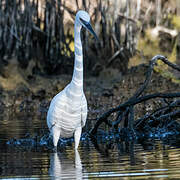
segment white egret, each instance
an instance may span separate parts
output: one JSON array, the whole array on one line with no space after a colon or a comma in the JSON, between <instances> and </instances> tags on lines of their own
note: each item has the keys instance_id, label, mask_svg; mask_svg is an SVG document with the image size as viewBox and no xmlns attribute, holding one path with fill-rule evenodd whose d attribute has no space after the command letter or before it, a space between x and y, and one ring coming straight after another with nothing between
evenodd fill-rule
<instances>
[{"instance_id":1,"label":"white egret","mask_svg":"<svg viewBox=\"0 0 180 180\"><path fill-rule=\"evenodd\" d=\"M85 125L87 116L87 103L86 98L83 91L83 56L81 39L80 34L82 26L83 27L89 30L95 37L97 40L97 37L91 26L90 21L90 17L88 13L82 10L77 12L75 20L74 33L75 60L74 67L73 76L71 82L59 93L52 99L48 112L47 117L47 124L53 138L53 143L56 151L59 138L62 137L66 137L66 138L74 136L75 142L75 149L78 149L82 128Z\"/></svg>"}]
</instances>

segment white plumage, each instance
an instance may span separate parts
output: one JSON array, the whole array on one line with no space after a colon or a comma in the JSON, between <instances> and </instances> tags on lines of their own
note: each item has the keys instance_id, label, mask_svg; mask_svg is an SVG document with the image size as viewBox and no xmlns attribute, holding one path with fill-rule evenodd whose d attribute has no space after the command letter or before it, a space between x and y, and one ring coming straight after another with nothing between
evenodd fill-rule
<instances>
[{"instance_id":1,"label":"white plumage","mask_svg":"<svg viewBox=\"0 0 180 180\"><path fill-rule=\"evenodd\" d=\"M74 31L75 61L74 66L74 70L72 80L64 89L64 90L57 94L52 100L48 111L47 118L47 124L53 138L53 143L56 150L58 141L60 137L70 137L74 136L75 142L75 149L77 149L79 144L82 128L85 125L87 116L87 103L86 98L83 91L83 57L81 40L80 35L81 30L82 26L89 30L93 34L97 39L97 37L90 24L90 18L87 12L81 10L76 14Z\"/></svg>"}]
</instances>

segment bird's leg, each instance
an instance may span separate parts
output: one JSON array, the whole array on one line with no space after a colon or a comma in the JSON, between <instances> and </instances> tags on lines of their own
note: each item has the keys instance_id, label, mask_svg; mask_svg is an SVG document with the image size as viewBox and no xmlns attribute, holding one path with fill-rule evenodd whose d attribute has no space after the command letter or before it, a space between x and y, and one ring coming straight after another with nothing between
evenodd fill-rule
<instances>
[{"instance_id":1,"label":"bird's leg","mask_svg":"<svg viewBox=\"0 0 180 180\"><path fill-rule=\"evenodd\" d=\"M80 156L78 151L76 148L75 153L75 165L76 169L81 169L82 171L82 165Z\"/></svg>"},{"instance_id":2,"label":"bird's leg","mask_svg":"<svg viewBox=\"0 0 180 180\"><path fill-rule=\"evenodd\" d=\"M55 126L53 126L51 130L51 135L52 133L53 139L54 149L53 149L56 153L57 149L57 145L59 140L60 134L60 129Z\"/></svg>"},{"instance_id":3,"label":"bird's leg","mask_svg":"<svg viewBox=\"0 0 180 180\"><path fill-rule=\"evenodd\" d=\"M82 129L83 128L79 127L75 130L74 136L75 142L75 149L76 151L79 145L81 134Z\"/></svg>"}]
</instances>

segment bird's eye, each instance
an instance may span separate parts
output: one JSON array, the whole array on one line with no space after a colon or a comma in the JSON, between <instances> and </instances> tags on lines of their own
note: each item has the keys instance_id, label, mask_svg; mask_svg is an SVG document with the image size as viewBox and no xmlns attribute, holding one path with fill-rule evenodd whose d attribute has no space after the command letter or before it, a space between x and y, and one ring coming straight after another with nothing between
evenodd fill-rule
<instances>
[{"instance_id":1,"label":"bird's eye","mask_svg":"<svg viewBox=\"0 0 180 180\"><path fill-rule=\"evenodd\" d=\"M81 18L80 17L81 22L85 25L88 25L89 23Z\"/></svg>"}]
</instances>

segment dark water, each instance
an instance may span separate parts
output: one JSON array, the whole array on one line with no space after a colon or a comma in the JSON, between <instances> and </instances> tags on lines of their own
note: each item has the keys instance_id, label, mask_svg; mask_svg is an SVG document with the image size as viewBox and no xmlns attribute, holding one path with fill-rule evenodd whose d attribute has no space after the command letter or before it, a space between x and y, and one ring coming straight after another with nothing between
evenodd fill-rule
<instances>
[{"instance_id":1,"label":"dark water","mask_svg":"<svg viewBox=\"0 0 180 180\"><path fill-rule=\"evenodd\" d=\"M100 179L104 178L109 179L157 179L161 180L170 179L180 179L180 148L178 148L178 144L172 145L166 144L158 140L143 142L123 142L111 143L107 142L103 143L98 142L98 146L88 140L81 141L78 153L73 150L73 142L59 150L57 154L48 149L43 147L34 147L18 145L17 146L7 145L7 141L13 138L19 139L26 136L27 132L33 135L47 130L46 127L46 123L31 117L23 118L6 117L5 119L1 118L0 125L0 178L3 179L75 179Z\"/></svg>"}]
</instances>

